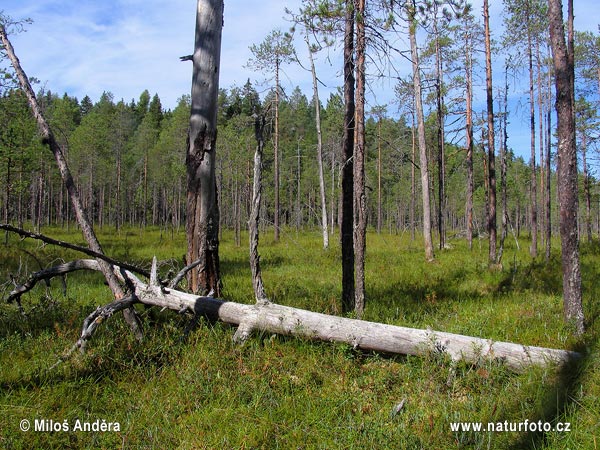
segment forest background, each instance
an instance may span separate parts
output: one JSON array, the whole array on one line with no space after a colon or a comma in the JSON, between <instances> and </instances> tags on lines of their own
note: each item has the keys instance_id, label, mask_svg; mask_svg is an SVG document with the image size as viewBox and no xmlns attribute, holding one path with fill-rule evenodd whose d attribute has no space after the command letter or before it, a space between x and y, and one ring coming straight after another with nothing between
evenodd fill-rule
<instances>
[{"instance_id":1,"label":"forest background","mask_svg":"<svg viewBox=\"0 0 600 450\"><path fill-rule=\"evenodd\" d=\"M111 59L102 56L93 64L72 63L76 51L54 69L47 59L59 49L57 38L46 37L48 56L36 60L36 52L23 52L25 64L29 58L47 69L33 74L53 77L39 84L41 100L62 144L68 144L68 157L90 215L99 225L148 224L179 228L184 218L184 155L189 99L185 94L174 101L173 87L181 70L189 78L187 64L170 62L168 71L146 66L153 79L173 79L166 94L172 107L165 107L161 98L147 90L126 101L107 90L99 94L98 86L111 86L106 74L119 73L116 92L131 92L127 63L112 73L113 62L122 62L125 53L137 62L143 45L164 52L166 48L149 46L140 16L129 17L130 9L121 10L110 18L104 8L87 5L79 13L63 16L62 25L72 24L75 18L97 13L95 27L85 43L96 50L99 45L115 47L102 39L110 30L134 30L133 37L118 37L125 45ZM409 65L400 53L405 37L398 36L393 44L400 62L372 57L367 112L367 174L369 223L377 228L395 232L419 229L420 211L414 200L420 196L420 186L411 179L415 165L412 136L412 106L402 73ZM517 235L532 222L530 209L532 182L529 137L535 133L538 215L544 221L544 194L555 200L555 192L543 193L548 119L552 124L552 99L547 75L550 65L546 30L536 36L535 130L529 130L527 72L521 44L506 39L510 15L501 9L498 15L492 14L496 61L511 61L512 67L496 67L496 111L507 111L507 187L511 224ZM69 204L58 177L44 158L23 98L15 91L4 88L2 96L3 144L0 155L0 175L6 184L1 197L3 221L67 224ZM420 32L425 87L433 218L437 220L440 206L449 230L465 230L465 178L464 123L463 24L457 21L444 25L444 107L447 147L445 204L439 201L439 176L437 152L433 37ZM247 221L250 196L250 167L254 144L251 115L273 101L272 84L247 69L247 59L227 57L228 45L224 41L223 85L241 73L253 77L223 88L220 96L218 173L222 226L237 229ZM315 153L316 135L309 74L292 61L283 68L280 142L282 183L281 188L283 224L297 228L317 225L319 201ZM595 169L597 84L594 33L579 32L578 41L579 141L588 154L582 172L582 207L582 227L588 223L598 229L599 215ZM324 155L328 214L331 231L338 224L341 156L342 99L335 80L340 68L334 46L317 53L317 74L322 81ZM485 229L486 190L483 101L483 64L475 63L475 92L474 223L479 232ZM266 149L264 224L273 223L272 150ZM90 95L57 94L53 84L71 85L69 91L81 91L72 78L75 73L89 79ZM23 4L17 10L39 14L45 19L57 13L51 2L35 6ZM47 29L46 20L14 38L27 47L40 37L33 33ZM70 47L80 32L77 28L61 28ZM305 44L296 38L299 61L304 64ZM551 218L551 227L558 225L555 206ZM270 10L269 18L282 17L280 6L277 14ZM291 25L282 19L278 23L279 28ZM167 47L171 59L175 61L174 49ZM244 41L246 56L251 42ZM227 17L235 24L236 13Z\"/></svg>"}]
</instances>

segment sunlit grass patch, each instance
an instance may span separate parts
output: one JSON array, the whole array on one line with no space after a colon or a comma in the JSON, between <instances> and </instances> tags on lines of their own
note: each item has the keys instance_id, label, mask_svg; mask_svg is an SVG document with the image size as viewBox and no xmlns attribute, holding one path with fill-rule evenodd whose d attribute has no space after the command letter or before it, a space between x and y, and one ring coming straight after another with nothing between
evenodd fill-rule
<instances>
[{"instance_id":1,"label":"sunlit grass patch","mask_svg":"<svg viewBox=\"0 0 600 450\"><path fill-rule=\"evenodd\" d=\"M202 321L186 336L189 319L171 312L138 307L144 321L145 341L137 344L120 314L103 323L84 356L78 354L52 371L47 370L78 337L82 319L97 306L111 301L110 292L98 274L75 273L68 275L66 295L56 279L48 289L41 285L21 299L27 316L23 318L15 305L0 305L0 448L383 448L593 448L598 436L600 370L597 346L597 253L584 247L583 266L585 305L591 326L582 343L574 340L562 320L559 266L554 258L549 265L529 259L524 242L518 251L512 243L506 250L503 270L488 270L486 252L477 248L470 252L462 241L450 240L451 249L438 252L435 264L425 263L420 243L405 235L370 234L368 243L366 319L405 326L438 330L533 345L580 349L586 354L581 364L568 373L533 368L516 375L495 361L479 365L455 364L435 352L422 358L361 353L350 346L256 333L242 347L232 344L233 327ZM267 294L278 302L315 311L339 314L340 280L340 246L333 236L330 250L322 250L319 232L284 232L278 244L267 236L260 243L261 261ZM182 264L186 237L159 229L137 230L101 229L98 233L107 253L147 267L156 254L163 274ZM232 233L225 231L220 244L225 299L253 304L246 234L242 236L242 246L235 246ZM80 256L74 253L13 238L2 250L1 274L15 273L22 278L26 269L39 269L36 257L43 265ZM451 432L450 422L520 421L524 420L571 421L573 432L540 434ZM121 423L120 433L24 433L19 430L19 420L37 417L57 420L104 419ZM44 233L82 244L77 230L45 229Z\"/></svg>"}]
</instances>

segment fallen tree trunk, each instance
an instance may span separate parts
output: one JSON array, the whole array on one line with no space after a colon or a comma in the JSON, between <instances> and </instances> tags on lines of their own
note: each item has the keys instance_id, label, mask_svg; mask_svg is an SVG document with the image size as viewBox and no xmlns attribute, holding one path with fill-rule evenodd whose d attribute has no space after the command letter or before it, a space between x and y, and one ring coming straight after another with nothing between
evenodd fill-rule
<instances>
[{"instance_id":1,"label":"fallen tree trunk","mask_svg":"<svg viewBox=\"0 0 600 450\"><path fill-rule=\"evenodd\" d=\"M431 352L446 353L455 361L462 360L474 364L495 359L502 362L511 370L520 371L532 365L542 366L561 365L577 359L581 356L576 352L523 345L443 332L410 328L328 315L262 301L252 305L242 304L165 289L156 283L145 284L135 277L128 274L135 287L136 296L142 303L172 309L181 312L186 311L237 326L234 341L243 342L255 331L288 335L329 342L347 343L357 349L385 353L422 356Z\"/></svg>"},{"instance_id":2,"label":"fallen tree trunk","mask_svg":"<svg viewBox=\"0 0 600 450\"><path fill-rule=\"evenodd\" d=\"M76 349L83 349L101 322L110 317L113 313L130 307L135 303L171 309L181 314L186 312L205 317L212 321L221 321L238 327L233 337L235 342L242 343L254 332L264 332L328 342L346 343L356 349L383 353L422 356L433 352L447 355L454 361L463 360L468 363L477 364L486 361L502 361L509 369L519 372L530 366L559 366L581 358L580 354L571 351L543 348L437 331L410 328L328 315L276 304L266 300L262 300L253 305L236 303L213 298L191 294L165 287L158 281L156 260L154 258L149 283L145 283L130 272L115 266L115 275L128 285L133 293L123 301L117 301L96 309L85 319L79 340L61 360L65 360ZM19 296L33 287L37 281L81 269L100 270L100 264L95 260L81 260L39 272L37 277L32 277L25 285L14 290L10 296Z\"/></svg>"}]
</instances>

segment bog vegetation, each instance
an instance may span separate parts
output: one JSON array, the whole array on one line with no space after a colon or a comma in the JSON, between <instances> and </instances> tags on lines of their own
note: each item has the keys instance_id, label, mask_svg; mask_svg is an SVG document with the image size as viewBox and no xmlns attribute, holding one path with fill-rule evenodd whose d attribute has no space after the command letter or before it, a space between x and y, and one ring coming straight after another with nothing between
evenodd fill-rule
<instances>
[{"instance_id":1,"label":"bog vegetation","mask_svg":"<svg viewBox=\"0 0 600 450\"><path fill-rule=\"evenodd\" d=\"M231 343L233 330L225 325L202 322L186 335L187 319L167 311L140 308L147 340L140 346L121 317L114 317L97 333L87 353L51 370L47 370L79 336L81 318L112 297L99 274L74 273L68 276L66 292L58 279L49 287L39 286L22 300L27 316L22 317L15 305L1 305L0 403L2 411L0 445L4 448L78 448L82 447L167 448L382 448L593 448L598 438L599 380L597 339L598 291L598 245L585 245L582 254L586 312L592 323L583 341L576 341L562 319L560 263L555 251L548 265L529 258L526 239L507 244L505 272L489 272L485 243L469 251L463 239L449 239L452 250L440 254L435 265L423 261L420 243L412 241L408 233L369 234L367 272L369 304L364 319L406 326L433 329L548 347L577 349L585 353L583 362L562 372L532 368L519 375L509 372L501 364L459 365L454 369L449 361L434 353L424 359L359 353L346 345L334 345L268 335L253 337L242 348ZM265 237L262 246L263 277L269 294L275 302L327 313L339 313L339 245L323 251L319 231L297 233L293 228L286 228L279 243ZM126 228L117 233L105 226L98 234L109 255L144 265L156 253L163 275L179 264L185 249L185 235L157 229ZM254 302L246 245L236 246L233 231L223 234L221 250L225 298L242 303ZM56 261L78 257L64 250L10 237L2 245L2 275L25 273ZM524 421L571 422L571 433L497 433L451 432L450 422L518 422ZM22 433L18 428L21 419L102 420L120 423L120 433ZM76 242L79 235L60 228L45 228L43 232ZM392 412L403 401L402 410Z\"/></svg>"}]
</instances>

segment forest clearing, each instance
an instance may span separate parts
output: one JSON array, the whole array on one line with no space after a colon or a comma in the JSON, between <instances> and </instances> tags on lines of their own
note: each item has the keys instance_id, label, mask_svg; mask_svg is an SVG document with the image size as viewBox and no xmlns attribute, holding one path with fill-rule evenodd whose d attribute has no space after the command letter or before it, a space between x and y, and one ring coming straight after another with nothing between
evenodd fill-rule
<instances>
[{"instance_id":1,"label":"forest clearing","mask_svg":"<svg viewBox=\"0 0 600 450\"><path fill-rule=\"evenodd\" d=\"M22 318L15 305L1 305L0 375L3 448L538 448L594 448L598 438L599 379L598 332L595 318L583 341L576 341L561 318L560 264L554 254L549 265L531 261L525 239L521 239L521 250L508 243L506 271L489 272L485 244L468 251L463 240L451 239L452 249L441 253L435 265L423 261L420 246L406 234L369 233L369 257L366 269L369 303L364 320L445 331L531 345L584 351L583 361L565 372L533 367L517 375L498 363L453 366L445 356L433 353L426 358L381 355L356 351L349 345L319 343L267 334L252 336L242 347L231 343L235 328L203 321L184 338L189 318L158 309L141 309L146 339L138 344L120 315L103 324L85 352L49 371L60 355L77 340L82 319L99 304L109 303L111 295L99 274L81 272L68 275L66 296L58 279L48 288L40 285L22 299L28 317ZM263 278L270 297L278 303L330 314L339 314L339 244L324 252L317 232L284 231L279 244L265 238L262 247ZM177 265L185 251L185 234L157 230L128 229L117 233L108 228L98 231L108 255L147 267L155 253L163 275ZM242 303L254 302L246 246L235 246L233 232L224 232L222 243L223 298ZM34 252L42 263L77 258L75 253L11 236L3 246L2 275L36 269L38 263L25 252ZM451 432L451 422L521 422L526 421L571 422L569 433ZM121 432L90 433L20 432L19 423L23 418L67 421L99 419L119 423ZM598 317L598 302L598 249L594 244L581 249L587 318ZM70 242L80 242L79 233L53 228L42 231ZM403 401L400 412L392 412Z\"/></svg>"}]
</instances>

